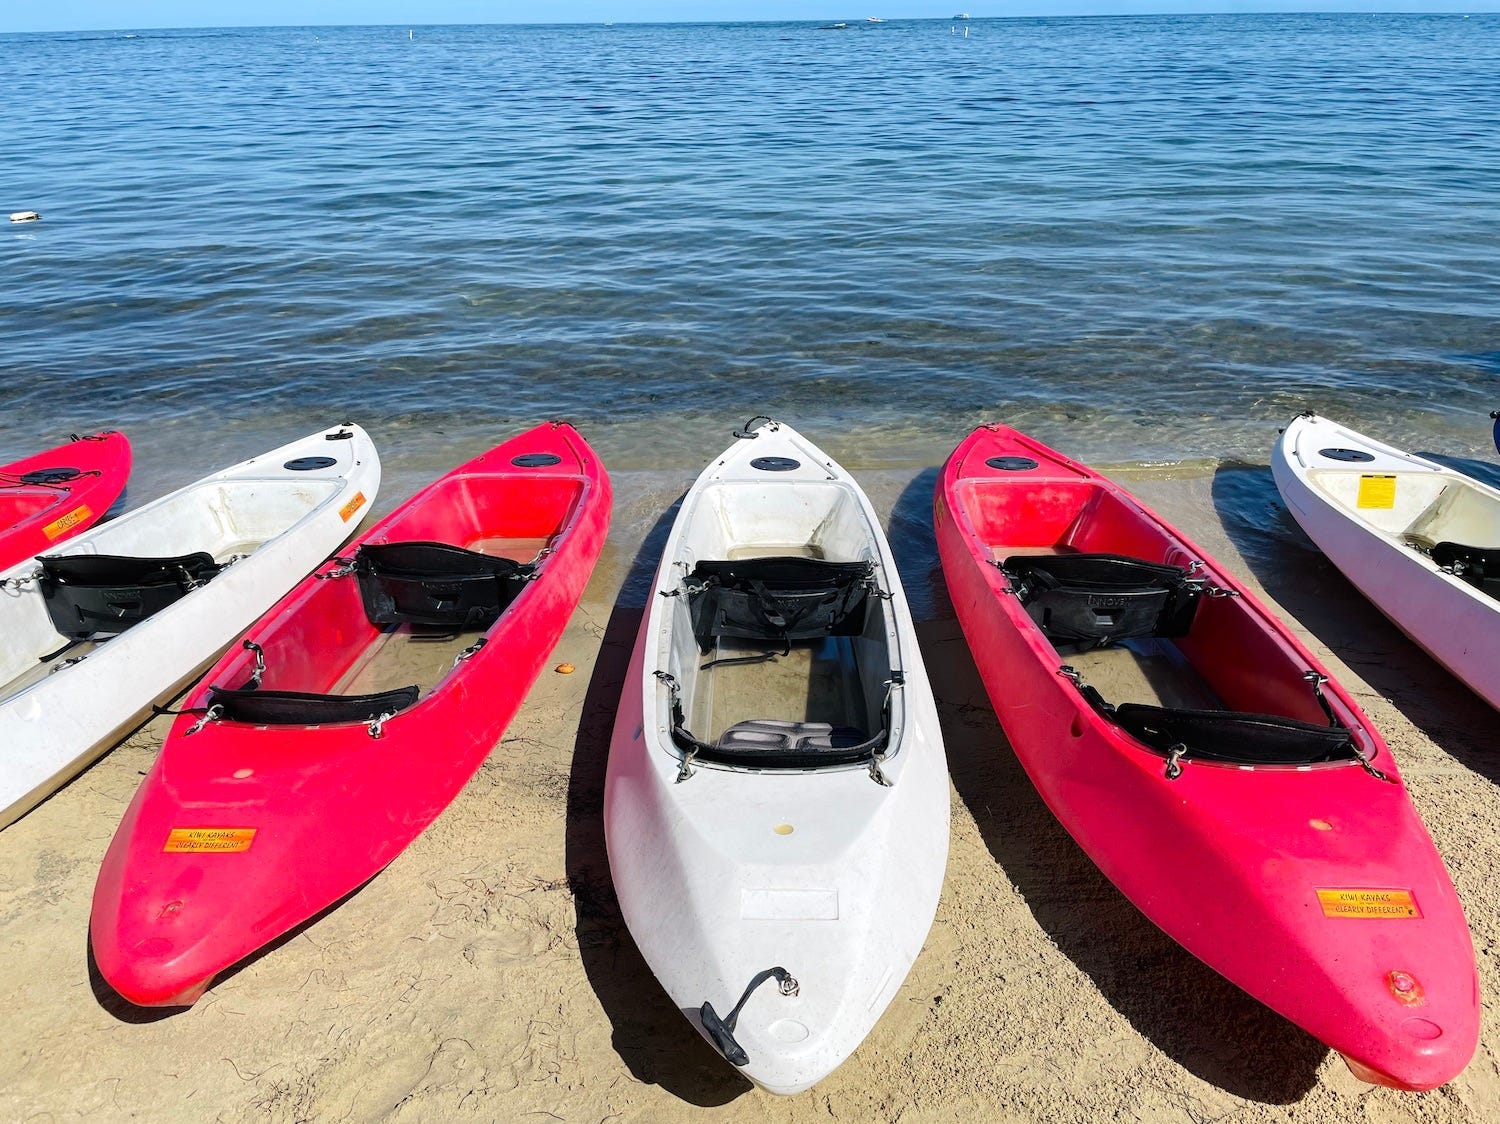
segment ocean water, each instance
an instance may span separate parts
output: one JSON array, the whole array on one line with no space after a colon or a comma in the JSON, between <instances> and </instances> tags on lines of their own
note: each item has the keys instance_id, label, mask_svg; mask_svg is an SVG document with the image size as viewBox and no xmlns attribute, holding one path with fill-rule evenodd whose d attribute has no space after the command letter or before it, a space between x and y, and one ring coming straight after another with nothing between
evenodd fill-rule
<instances>
[{"instance_id":1,"label":"ocean water","mask_svg":"<svg viewBox=\"0 0 1500 1124\"><path fill-rule=\"evenodd\" d=\"M813 24L285 29L0 36L0 210L38 209L41 223L0 226L0 460L76 429L123 427L137 444L139 495L344 417L370 428L403 489L548 416L572 419L616 468L688 478L748 415L768 412L798 425L853 468L914 471L936 464L974 423L1002 419L1095 464L1213 467L1235 459L1264 464L1278 423L1310 407L1402 445L1479 456L1500 383L1500 16L1252 15L1020 20L904 21L826 31Z\"/></svg>"}]
</instances>

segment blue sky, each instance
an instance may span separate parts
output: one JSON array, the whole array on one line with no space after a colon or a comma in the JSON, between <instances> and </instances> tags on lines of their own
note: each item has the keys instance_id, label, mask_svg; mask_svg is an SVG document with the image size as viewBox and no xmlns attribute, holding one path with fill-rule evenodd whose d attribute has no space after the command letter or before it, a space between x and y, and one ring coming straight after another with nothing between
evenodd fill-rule
<instances>
[{"instance_id":1,"label":"blue sky","mask_svg":"<svg viewBox=\"0 0 1500 1124\"><path fill-rule=\"evenodd\" d=\"M1500 0L1006 0L1003 4L981 0L749 0L401 0L224 0L212 4L197 0L0 0L0 31L134 29L160 27L386 24L412 26L445 23L515 23L779 20L852 20L874 15L889 18L946 18L963 9L975 16L1059 15L1213 11L1500 11Z\"/></svg>"}]
</instances>

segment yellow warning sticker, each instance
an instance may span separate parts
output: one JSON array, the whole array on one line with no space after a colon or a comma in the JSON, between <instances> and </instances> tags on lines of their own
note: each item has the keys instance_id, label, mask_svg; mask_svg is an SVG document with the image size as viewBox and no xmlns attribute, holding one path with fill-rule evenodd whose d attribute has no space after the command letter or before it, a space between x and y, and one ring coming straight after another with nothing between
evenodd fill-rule
<instances>
[{"instance_id":1,"label":"yellow warning sticker","mask_svg":"<svg viewBox=\"0 0 1500 1124\"><path fill-rule=\"evenodd\" d=\"M254 828L172 828L163 850L165 853L242 852L249 849L258 829Z\"/></svg>"},{"instance_id":2,"label":"yellow warning sticker","mask_svg":"<svg viewBox=\"0 0 1500 1124\"><path fill-rule=\"evenodd\" d=\"M55 540L72 528L89 519L93 514L90 508L85 504L76 508L43 527L43 532L49 541Z\"/></svg>"},{"instance_id":3,"label":"yellow warning sticker","mask_svg":"<svg viewBox=\"0 0 1500 1124\"><path fill-rule=\"evenodd\" d=\"M344 522L348 522L355 513L367 502L362 492L357 492L353 498L341 508L340 513L341 518Z\"/></svg>"},{"instance_id":4,"label":"yellow warning sticker","mask_svg":"<svg viewBox=\"0 0 1500 1124\"><path fill-rule=\"evenodd\" d=\"M1356 503L1358 508L1379 509L1390 509L1394 507L1396 495L1396 477L1392 475L1361 475Z\"/></svg>"},{"instance_id":5,"label":"yellow warning sticker","mask_svg":"<svg viewBox=\"0 0 1500 1124\"><path fill-rule=\"evenodd\" d=\"M1350 888L1346 889L1317 889L1316 893L1325 916L1339 918L1392 919L1412 919L1422 917L1411 890L1375 888Z\"/></svg>"}]
</instances>

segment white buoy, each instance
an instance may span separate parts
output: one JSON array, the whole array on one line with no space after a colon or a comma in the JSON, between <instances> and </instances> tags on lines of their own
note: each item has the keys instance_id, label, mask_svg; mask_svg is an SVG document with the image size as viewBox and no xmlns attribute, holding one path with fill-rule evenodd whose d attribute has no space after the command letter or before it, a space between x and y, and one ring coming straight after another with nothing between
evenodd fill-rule
<instances>
[{"instance_id":1,"label":"white buoy","mask_svg":"<svg viewBox=\"0 0 1500 1124\"><path fill-rule=\"evenodd\" d=\"M9 216L10 221L14 223L21 223L38 221L41 217L39 213L33 210L13 212Z\"/></svg>"}]
</instances>

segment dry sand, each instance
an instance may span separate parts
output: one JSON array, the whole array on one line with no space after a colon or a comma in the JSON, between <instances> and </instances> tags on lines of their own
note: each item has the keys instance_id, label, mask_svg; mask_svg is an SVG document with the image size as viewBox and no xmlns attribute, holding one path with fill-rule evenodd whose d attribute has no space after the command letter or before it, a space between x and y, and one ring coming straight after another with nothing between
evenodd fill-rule
<instances>
[{"instance_id":1,"label":"dry sand","mask_svg":"<svg viewBox=\"0 0 1500 1124\"><path fill-rule=\"evenodd\" d=\"M1480 1051L1463 1076L1435 1093L1408 1095L1361 1085L1325 1048L1206 969L1153 927L1106 882L1045 809L1006 745L944 594L927 516L934 471L860 473L892 530L942 714L953 779L951 856L938 916L924 951L891 1007L855 1056L810 1092L785 1100L754 1090L698 1038L651 976L623 926L608 876L601 822L602 783L615 702L664 525L658 519L687 481L642 472L617 474L616 534L552 661L577 665L571 677L546 671L501 745L437 823L363 889L221 979L194 1008L172 1012L128 1009L90 969L86 937L91 888L105 846L164 733L164 719L148 725L0 838L0 986L10 1001L0 1028L0 1120L140 1119L144 1120L857 1121L1500 1121L1499 1027L1488 998ZM1317 555L1296 544L1267 550L1254 511L1277 503L1265 468L1125 481L1284 609L1298 632L1354 691L1388 739L1469 912L1486 997L1500 994L1495 952L1500 884L1500 753L1494 714L1416 650Z\"/></svg>"}]
</instances>

